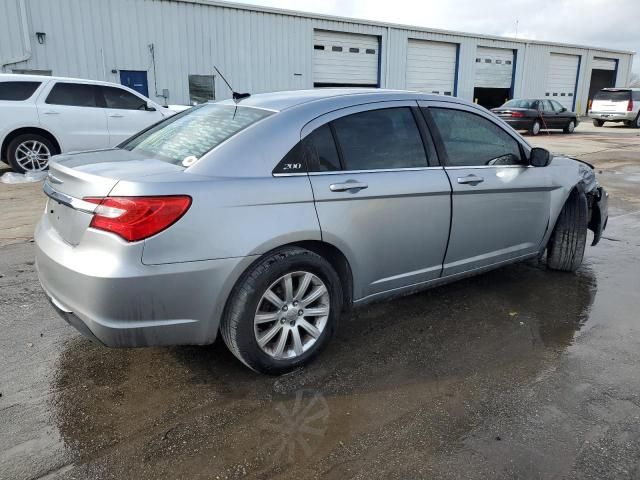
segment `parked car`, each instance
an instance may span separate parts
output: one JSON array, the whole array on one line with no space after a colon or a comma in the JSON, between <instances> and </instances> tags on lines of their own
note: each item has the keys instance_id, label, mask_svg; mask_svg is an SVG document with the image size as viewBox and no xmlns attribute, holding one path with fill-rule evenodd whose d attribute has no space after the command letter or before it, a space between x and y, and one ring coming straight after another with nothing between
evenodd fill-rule
<instances>
[{"instance_id":1,"label":"parked car","mask_svg":"<svg viewBox=\"0 0 640 480\"><path fill-rule=\"evenodd\" d=\"M48 167L50 157L58 153L112 147L152 124L174 114L173 110L163 107L129 88L112 83L68 78L5 74L0 74L0 158L10 165L14 171L21 173L44 170Z\"/></svg>"},{"instance_id":2,"label":"parked car","mask_svg":"<svg viewBox=\"0 0 640 480\"><path fill-rule=\"evenodd\" d=\"M588 228L594 231L593 244L597 243L607 222L607 198L590 165L531 146L518 134L485 109L458 99L408 92L367 89L324 89L256 95L237 103L227 101L196 106L150 128L114 149L55 156L43 189L50 199L35 232L37 270L42 286L56 309L70 324L95 341L108 346L133 346L213 343L219 331L230 350L252 370L273 374L286 372L309 361L329 342L344 309L446 283L501 266L546 254L548 268L573 272L582 262Z\"/></svg>"},{"instance_id":3,"label":"parked car","mask_svg":"<svg viewBox=\"0 0 640 480\"><path fill-rule=\"evenodd\" d=\"M561 129L566 133L572 133L579 122L576 114L564 107L558 102L554 100L544 99L514 99L508 101L500 107L491 110L515 129L518 130L525 130L532 135L538 135L542 129Z\"/></svg>"},{"instance_id":4,"label":"parked car","mask_svg":"<svg viewBox=\"0 0 640 480\"><path fill-rule=\"evenodd\" d=\"M605 122L623 122L626 127L640 128L640 88L605 88L596 93L590 107L588 115L593 119L593 124L597 127L602 127Z\"/></svg>"}]
</instances>

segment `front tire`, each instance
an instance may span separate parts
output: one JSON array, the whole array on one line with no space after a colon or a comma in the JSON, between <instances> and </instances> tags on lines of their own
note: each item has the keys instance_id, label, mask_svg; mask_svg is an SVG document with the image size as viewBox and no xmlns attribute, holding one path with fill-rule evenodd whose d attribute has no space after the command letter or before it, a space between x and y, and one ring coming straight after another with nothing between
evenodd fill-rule
<instances>
[{"instance_id":1,"label":"front tire","mask_svg":"<svg viewBox=\"0 0 640 480\"><path fill-rule=\"evenodd\" d=\"M596 127L602 127L604 125L604 121L596 119L593 120L593 125Z\"/></svg>"},{"instance_id":2,"label":"front tire","mask_svg":"<svg viewBox=\"0 0 640 480\"><path fill-rule=\"evenodd\" d=\"M574 132L575 128L575 120L572 119L567 125L567 126L564 127L563 132L569 134Z\"/></svg>"},{"instance_id":3,"label":"front tire","mask_svg":"<svg viewBox=\"0 0 640 480\"><path fill-rule=\"evenodd\" d=\"M540 121L538 120L534 120L534 121L529 129L528 133L531 135L536 136L540 133L541 127Z\"/></svg>"},{"instance_id":4,"label":"front tire","mask_svg":"<svg viewBox=\"0 0 640 480\"><path fill-rule=\"evenodd\" d=\"M588 210L586 196L575 189L570 195L559 215L556 225L547 245L547 265L550 269L571 272L575 271L582 264L587 236L587 218Z\"/></svg>"},{"instance_id":5,"label":"front tire","mask_svg":"<svg viewBox=\"0 0 640 480\"><path fill-rule=\"evenodd\" d=\"M247 366L257 372L274 375L282 374L295 369L309 362L327 345L335 330L342 308L342 290L339 277L329 262L319 255L306 249L291 247L274 252L251 267L241 278L231 294L221 325L221 334L229 350Z\"/></svg>"},{"instance_id":6,"label":"front tire","mask_svg":"<svg viewBox=\"0 0 640 480\"><path fill-rule=\"evenodd\" d=\"M7 149L7 160L14 171L18 173L22 173L42 171L48 169L50 157L58 152L52 142L47 138L41 135L33 133L27 134L19 135L10 142Z\"/></svg>"}]
</instances>

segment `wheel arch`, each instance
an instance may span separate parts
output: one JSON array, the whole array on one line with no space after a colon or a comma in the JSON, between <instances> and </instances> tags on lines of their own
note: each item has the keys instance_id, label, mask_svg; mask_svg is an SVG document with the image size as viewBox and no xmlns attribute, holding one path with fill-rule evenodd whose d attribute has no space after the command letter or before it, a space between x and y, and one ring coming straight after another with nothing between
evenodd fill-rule
<instances>
[{"instance_id":1,"label":"wheel arch","mask_svg":"<svg viewBox=\"0 0 640 480\"><path fill-rule=\"evenodd\" d=\"M0 147L0 159L7 159L7 153L8 147L12 140L21 135L26 134L37 134L43 136L53 143L56 150L55 154L62 153L61 144L54 134L40 127L21 127L13 130L5 136Z\"/></svg>"},{"instance_id":2,"label":"wheel arch","mask_svg":"<svg viewBox=\"0 0 640 480\"><path fill-rule=\"evenodd\" d=\"M347 258L341 250L335 246L327 242L319 240L298 240L275 247L258 256L242 270L233 284L225 301L225 311L231 299L232 293L254 266L265 258L283 249L299 247L311 251L319 255L329 262L336 272L340 280L343 294L343 310L347 311L353 306L353 276L351 266Z\"/></svg>"},{"instance_id":3,"label":"wheel arch","mask_svg":"<svg viewBox=\"0 0 640 480\"><path fill-rule=\"evenodd\" d=\"M539 254L542 255L546 248L552 234L555 228L563 208L567 203L575 198L575 195L584 194L585 190L582 182L578 182L571 187L563 191L567 193L560 200L556 202L556 206L552 205L552 208L548 228L539 249Z\"/></svg>"}]
</instances>

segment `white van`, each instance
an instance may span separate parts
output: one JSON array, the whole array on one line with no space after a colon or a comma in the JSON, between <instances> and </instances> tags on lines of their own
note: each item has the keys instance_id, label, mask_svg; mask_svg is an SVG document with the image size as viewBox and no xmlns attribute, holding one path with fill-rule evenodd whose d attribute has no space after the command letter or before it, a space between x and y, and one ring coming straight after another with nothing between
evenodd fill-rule
<instances>
[{"instance_id":1,"label":"white van","mask_svg":"<svg viewBox=\"0 0 640 480\"><path fill-rule=\"evenodd\" d=\"M0 74L0 158L7 163L18 173L48 169L49 158L53 155L65 152L109 148L117 145L134 134L176 112L160 105L133 90L121 85L105 82L69 78L7 74Z\"/></svg>"},{"instance_id":2,"label":"white van","mask_svg":"<svg viewBox=\"0 0 640 480\"><path fill-rule=\"evenodd\" d=\"M602 127L605 122L623 122L627 127L640 128L640 88L606 88L601 90L595 95L589 111L589 117L593 119L593 122L596 127Z\"/></svg>"}]
</instances>

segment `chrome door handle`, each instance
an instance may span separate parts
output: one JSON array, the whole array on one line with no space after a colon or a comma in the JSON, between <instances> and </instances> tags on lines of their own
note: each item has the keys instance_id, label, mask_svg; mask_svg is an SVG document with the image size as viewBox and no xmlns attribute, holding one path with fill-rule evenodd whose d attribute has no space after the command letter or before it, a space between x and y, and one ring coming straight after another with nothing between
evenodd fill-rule
<instances>
[{"instance_id":1,"label":"chrome door handle","mask_svg":"<svg viewBox=\"0 0 640 480\"><path fill-rule=\"evenodd\" d=\"M57 111L44 111L46 112L42 112L46 115L57 115L60 113Z\"/></svg>"},{"instance_id":2,"label":"chrome door handle","mask_svg":"<svg viewBox=\"0 0 640 480\"><path fill-rule=\"evenodd\" d=\"M117 114L110 114L109 117L112 118L123 118L124 116L125 115Z\"/></svg>"},{"instance_id":3,"label":"chrome door handle","mask_svg":"<svg viewBox=\"0 0 640 480\"><path fill-rule=\"evenodd\" d=\"M456 181L460 184L470 184L474 186L484 181L484 178L471 174L464 177L458 177Z\"/></svg>"},{"instance_id":4,"label":"chrome door handle","mask_svg":"<svg viewBox=\"0 0 640 480\"><path fill-rule=\"evenodd\" d=\"M343 183L333 184L330 185L330 190L334 192L341 192L353 190L360 190L368 188L368 184L352 181L348 181Z\"/></svg>"}]
</instances>

